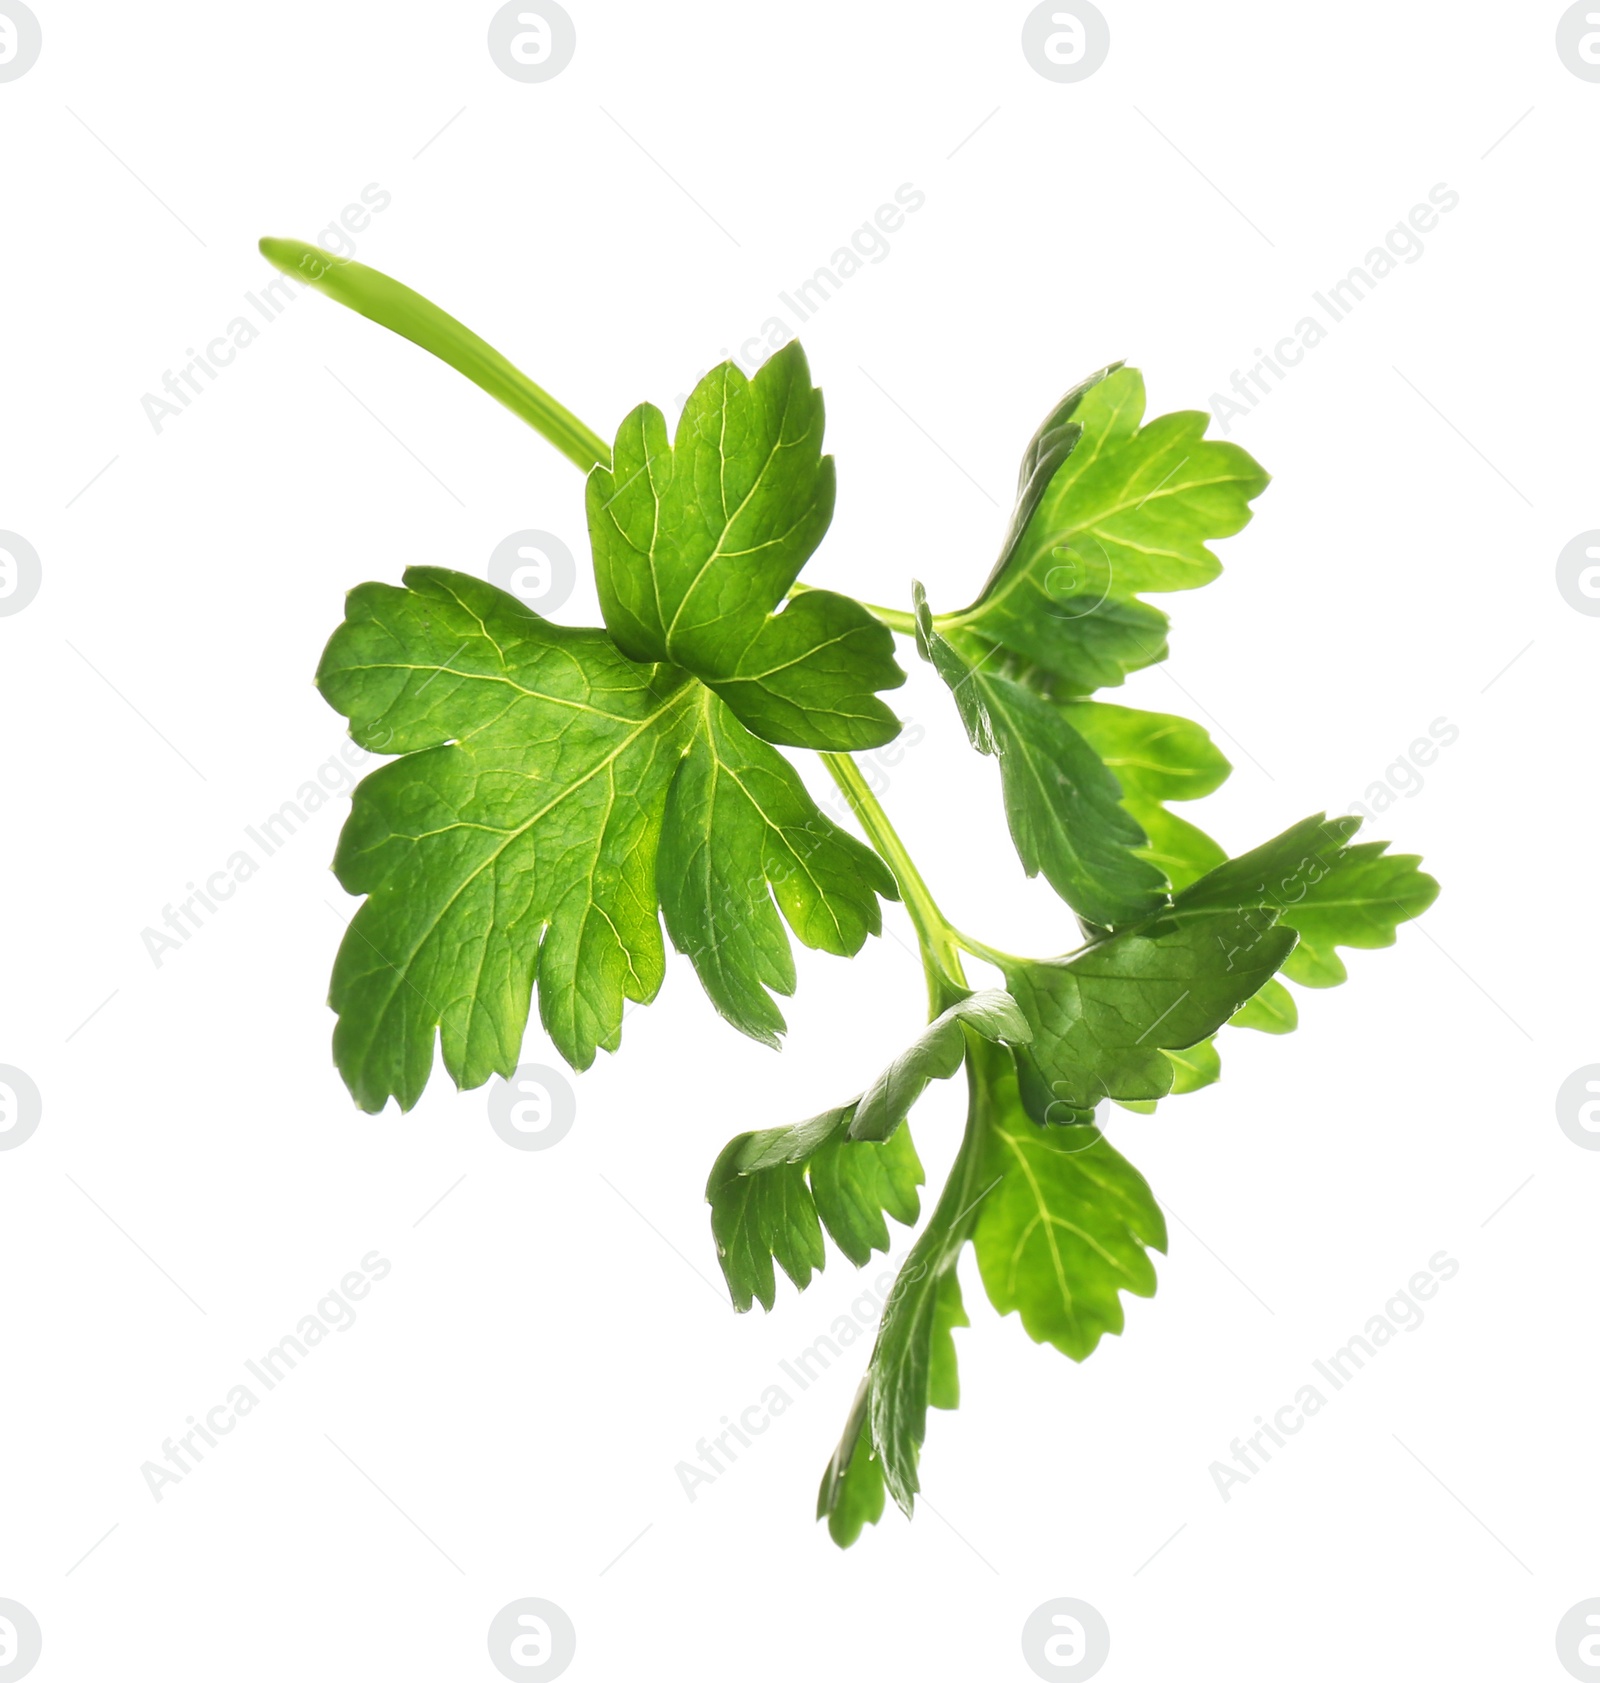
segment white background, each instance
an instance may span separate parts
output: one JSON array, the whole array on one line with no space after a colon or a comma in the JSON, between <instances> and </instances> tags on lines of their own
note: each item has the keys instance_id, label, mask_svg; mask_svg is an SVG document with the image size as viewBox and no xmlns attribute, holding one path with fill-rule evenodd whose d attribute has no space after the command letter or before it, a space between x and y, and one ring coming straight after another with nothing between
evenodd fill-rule
<instances>
[{"instance_id":1,"label":"white background","mask_svg":"<svg viewBox=\"0 0 1600 1683\"><path fill-rule=\"evenodd\" d=\"M1557 594L1555 555L1596 517L1593 158L1600 94L1556 58L1557 7L1113 3L1110 60L1080 85L1046 82L1020 53L1021 5L571 3L579 49L565 74L529 87L490 62L487 5L136 6L38 0L44 55L0 94L6 213L0 521L38 547L44 586L0 631L7 806L0 1053L43 1091L42 1127L0 1162L4 1457L0 1583L44 1628L39 1678L490 1678L488 1620L515 1596L555 1600L579 1630L573 1678L1025 1678L1021 1624L1048 1597L1087 1599L1111 1624L1110 1678L1557 1678L1556 1621L1600 1586L1595 1550L1595 1156L1557 1130L1555 1088L1600 1053L1593 1014L1595 622ZM717 1284L702 1184L725 1140L847 1098L918 1026L922 993L904 914L854 964L806 953L781 1060L720 1023L683 962L578 1087L577 1126L551 1151L514 1152L441 1074L410 1116L358 1114L330 1065L325 981L349 905L327 870L345 802L330 803L160 969L140 936L338 750L342 725L310 683L347 588L421 562L477 571L516 528L553 530L584 557L581 476L511 416L427 356L313 295L301 298L159 435L140 404L269 278L258 235L316 236L371 182L393 195L356 250L458 313L605 434L642 397L668 406L908 181L927 203L803 330L839 467L838 516L807 577L882 601L965 602L992 563L1022 446L1060 391L1116 356L1146 369L1153 412L1203 406L1442 181L1461 205L1234 433L1276 477L1214 587L1172 599L1173 661L1116 698L1202 717L1238 771L1194 816L1235 849L1362 796L1439 717L1461 735L1375 829L1425 856L1445 892L1391 952L1351 955L1351 985L1302 999L1297 1035L1225 1037L1222 1085L1111 1125L1172 1218L1160 1290L1081 1368L994 1315L970 1277L960 1413L931 1416L923 1509L835 1551L811 1508L867 1352L864 1339L691 1504L673 1469L845 1309L861 1284L838 1256L808 1294L735 1318ZM1055 952L1075 939L1066 908L1015 864L992 765L965 747L947 693L920 667L895 702L927 730L884 797L950 916L997 945ZM1405 1334L1226 1504L1207 1471L1442 1248L1461 1270ZM158 1504L139 1471L373 1248L394 1268L337 1333ZM936 1191L960 1123L956 1082L918 1112L916 1135ZM598 620L587 578L557 617ZM556 1061L536 1025L524 1056Z\"/></svg>"}]
</instances>

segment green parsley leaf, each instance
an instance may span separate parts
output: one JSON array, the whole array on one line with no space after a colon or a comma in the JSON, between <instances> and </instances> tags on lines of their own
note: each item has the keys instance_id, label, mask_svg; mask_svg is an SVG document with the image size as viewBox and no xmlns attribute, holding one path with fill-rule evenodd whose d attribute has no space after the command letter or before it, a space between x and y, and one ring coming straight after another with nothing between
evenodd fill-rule
<instances>
[{"instance_id":1,"label":"green parsley leaf","mask_svg":"<svg viewBox=\"0 0 1600 1683\"><path fill-rule=\"evenodd\" d=\"M887 1301L869 1365L870 1407L868 1428L887 1489L904 1512L910 1514L919 1485L917 1465L925 1435L927 1409L955 1396L953 1327L967 1324L955 1271L958 1257L972 1229L975 1201L983 1195L959 1159L933 1217L908 1256ZM965 1194L965 1208L955 1207L951 1189ZM978 1167L973 1153L970 1168Z\"/></svg>"},{"instance_id":2,"label":"green parsley leaf","mask_svg":"<svg viewBox=\"0 0 1600 1683\"><path fill-rule=\"evenodd\" d=\"M1269 981L1230 1018L1230 1025L1271 1034L1290 1033L1298 1027L1298 1009L1293 994L1280 982L1275 979Z\"/></svg>"},{"instance_id":3,"label":"green parsley leaf","mask_svg":"<svg viewBox=\"0 0 1600 1683\"><path fill-rule=\"evenodd\" d=\"M1062 705L1060 711L1095 750L1118 779L1125 801L1149 804L1198 799L1218 789L1233 769L1203 727L1185 718L1085 700Z\"/></svg>"},{"instance_id":4,"label":"green parsley leaf","mask_svg":"<svg viewBox=\"0 0 1600 1683\"><path fill-rule=\"evenodd\" d=\"M817 1518L827 1518L831 1538L841 1549L854 1544L866 1524L877 1524L885 1509L885 1489L882 1466L873 1446L868 1425L871 1392L870 1377L862 1382L840 1443L825 1470L818 1497Z\"/></svg>"},{"instance_id":5,"label":"green parsley leaf","mask_svg":"<svg viewBox=\"0 0 1600 1683\"><path fill-rule=\"evenodd\" d=\"M597 467L589 477L587 503L597 582L606 624L622 652L641 662L671 661L710 685L753 733L776 743L841 752L884 744L898 734L899 722L875 692L904 683L889 630L854 600L828 591L808 591L775 613L830 524L836 492L832 457L822 457L823 405L798 342L791 342L748 380L731 361L713 370L694 388L669 446L664 416L650 403L635 408L618 430L611 467Z\"/></svg>"},{"instance_id":6,"label":"green parsley leaf","mask_svg":"<svg viewBox=\"0 0 1600 1683\"><path fill-rule=\"evenodd\" d=\"M1219 1081L1221 1073L1220 1058L1213 1038L1209 1037L1184 1050L1167 1049L1166 1055L1174 1068L1173 1094L1178 1095L1195 1091Z\"/></svg>"},{"instance_id":7,"label":"green parsley leaf","mask_svg":"<svg viewBox=\"0 0 1600 1683\"><path fill-rule=\"evenodd\" d=\"M1062 705L1059 709L1075 730L1088 742L1120 784L1122 806L1147 835L1147 845L1134 851L1161 872L1173 889L1181 889L1223 861L1227 854L1208 835L1167 809L1166 802L1197 800L1217 790L1233 769L1203 727L1186 718L1086 700Z\"/></svg>"},{"instance_id":8,"label":"green parsley leaf","mask_svg":"<svg viewBox=\"0 0 1600 1683\"><path fill-rule=\"evenodd\" d=\"M1164 1050L1191 1047L1214 1032L1277 971L1294 946L1294 932L1275 928L1275 913L1255 909L1163 917L1090 946L1078 955L1051 961L1024 961L1006 967L1007 984L1034 1028L1034 1041L1018 1058L1032 1079L1024 1085L1049 1095L1040 1120L1074 1123L1106 1097L1122 1100L1156 1100L1172 1090L1175 1071Z\"/></svg>"},{"instance_id":9,"label":"green parsley leaf","mask_svg":"<svg viewBox=\"0 0 1600 1683\"><path fill-rule=\"evenodd\" d=\"M1061 708L1021 683L979 665L969 666L935 628L920 584L915 594L919 647L953 691L973 747L998 759L1009 828L1026 873L1044 874L1058 894L1091 923L1111 928L1145 916L1166 900L1166 881L1160 870L1137 854L1148 838L1122 805L1120 784Z\"/></svg>"},{"instance_id":10,"label":"green parsley leaf","mask_svg":"<svg viewBox=\"0 0 1600 1683\"><path fill-rule=\"evenodd\" d=\"M1219 865L1227 858L1225 849L1191 822L1173 813L1160 803L1123 800L1123 804L1147 835L1147 845L1137 850L1138 855L1161 871L1173 890L1180 890Z\"/></svg>"},{"instance_id":11,"label":"green parsley leaf","mask_svg":"<svg viewBox=\"0 0 1600 1683\"><path fill-rule=\"evenodd\" d=\"M955 1268L968 1240L973 1241L985 1290L1001 1313L1018 1310L1030 1335L1083 1360L1104 1332L1122 1330L1121 1291L1151 1296L1156 1280L1145 1249L1166 1247L1165 1225L1146 1184L1094 1128L1043 1128L1026 1115L1015 1068L1005 1048L969 1035L969 1115L966 1133L940 1201L891 1289L863 1387L819 1495L819 1515L827 1514L836 1541L846 1544L882 1511L873 1488L878 1478L908 1515L919 1487L918 1465L930 1407L954 1408L960 1400L952 1329L968 1324ZM862 1456L870 1458L854 1489L848 1472Z\"/></svg>"},{"instance_id":12,"label":"green parsley leaf","mask_svg":"<svg viewBox=\"0 0 1600 1683\"><path fill-rule=\"evenodd\" d=\"M894 878L876 854L823 817L788 760L745 728L717 695L699 685L696 727L669 790L656 869L662 908L674 946L691 958L715 1007L743 1032L775 1048L786 1023L767 990L792 994L796 976L789 940L772 900L804 945L849 957L882 928L878 897L895 898Z\"/></svg>"},{"instance_id":13,"label":"green parsley leaf","mask_svg":"<svg viewBox=\"0 0 1600 1683\"><path fill-rule=\"evenodd\" d=\"M1138 600L1139 593L1176 591L1204 585L1221 570L1207 543L1240 531L1269 478L1239 445L1203 438L1210 417L1199 411L1169 414L1141 426L1147 400L1140 372L1115 364L1068 393L1046 419L1024 458L1016 510L999 559L979 597L969 608L936 618L937 629L971 665L1006 656L1038 687L1065 696L1086 695L1164 657L1166 617Z\"/></svg>"},{"instance_id":14,"label":"green parsley leaf","mask_svg":"<svg viewBox=\"0 0 1600 1683\"><path fill-rule=\"evenodd\" d=\"M1340 876L1358 820L1315 816L1301 822L1268 843L1224 863L1180 892L1170 907L1144 923L1055 961L1020 961L1006 967L1007 984L1035 1031L1032 1043L1018 1055L1030 1107L1042 1120L1074 1122L1106 1097L1126 1102L1157 1100L1176 1088L1174 1062L1166 1053L1195 1047L1231 1019L1285 964L1298 938L1290 917L1317 886ZM1180 1091L1206 1084L1214 1053L1192 1056Z\"/></svg>"},{"instance_id":15,"label":"green parsley leaf","mask_svg":"<svg viewBox=\"0 0 1600 1683\"><path fill-rule=\"evenodd\" d=\"M1328 818L1319 813L1302 820L1269 841L1229 859L1175 896L1174 908L1190 911L1270 908L1290 924L1293 908L1304 899L1309 890L1341 868L1348 854L1350 839L1361 825L1355 817Z\"/></svg>"},{"instance_id":16,"label":"green parsley leaf","mask_svg":"<svg viewBox=\"0 0 1600 1683\"><path fill-rule=\"evenodd\" d=\"M792 984L792 960L761 885L770 881L795 933L808 944L848 954L879 928L875 892L893 894L892 878L873 854L824 818L779 754L747 733L679 669L629 661L602 631L558 627L482 581L438 568L411 568L402 589L373 583L356 588L319 669L318 684L364 748L402 756L359 784L334 863L345 890L366 897L341 945L332 982L335 1060L361 1107L380 1111L391 1094L409 1109L427 1084L436 1030L445 1067L462 1088L514 1071L536 982L542 1022L564 1057L579 1070L618 1045L624 1002L652 1000L665 975L658 907L658 849L674 864L669 920L718 1006L739 1026L770 1041L783 1023L761 989ZM746 941L712 939L695 903L698 883L740 884Z\"/></svg>"},{"instance_id":17,"label":"green parsley leaf","mask_svg":"<svg viewBox=\"0 0 1600 1683\"><path fill-rule=\"evenodd\" d=\"M873 1440L869 1417L874 1394L874 1379L879 1370L876 1350L873 1366L863 1380L839 1444L824 1473L818 1497L817 1518L827 1518L831 1539L842 1548L854 1544L866 1524L877 1524L885 1508L885 1468ZM958 1278L952 1266L933 1276L932 1288L925 1300L930 1313L920 1329L926 1332L926 1363L918 1371L926 1380L924 1414L927 1406L952 1411L960 1404L953 1329L971 1324L963 1306Z\"/></svg>"},{"instance_id":18,"label":"green parsley leaf","mask_svg":"<svg viewBox=\"0 0 1600 1683\"><path fill-rule=\"evenodd\" d=\"M967 1047L963 1024L992 1042L1020 1045L1031 1039L1032 1030L1016 1003L1002 990L982 990L950 1007L932 1021L919 1038L885 1070L858 1102L848 1134L855 1140L887 1140L932 1080L949 1078L961 1068Z\"/></svg>"},{"instance_id":19,"label":"green parsley leaf","mask_svg":"<svg viewBox=\"0 0 1600 1683\"><path fill-rule=\"evenodd\" d=\"M774 1259L800 1290L824 1264L823 1226L852 1263L863 1266L873 1250L888 1251L889 1239L884 1213L909 1226L917 1220L920 1208L917 1190L925 1178L907 1127L881 1143L849 1140L853 1104L827 1111L799 1125L736 1136L718 1157L706 1188L718 1256L736 1308L745 1312L756 1299L770 1312L775 1302Z\"/></svg>"},{"instance_id":20,"label":"green parsley leaf","mask_svg":"<svg viewBox=\"0 0 1600 1683\"><path fill-rule=\"evenodd\" d=\"M918 607L918 645L954 691L974 747L998 757L1013 838L1027 873L1040 873L1091 926L1120 928L1156 910L1167 886L1181 888L1221 861L1223 852L1205 833L1167 811L1165 802L1208 794L1229 769L1200 726L1181 720L1075 701L1165 657L1167 619L1138 595L1203 586L1221 570L1207 543L1240 530L1268 477L1239 446L1203 438L1209 417L1188 411L1141 424L1146 403L1142 376L1118 364L1090 377L1052 410L1024 456L1017 504L998 562L977 601L961 612L934 616Z\"/></svg>"},{"instance_id":21,"label":"green parsley leaf","mask_svg":"<svg viewBox=\"0 0 1600 1683\"><path fill-rule=\"evenodd\" d=\"M1398 923L1420 916L1438 897L1438 881L1421 870L1418 855L1388 855L1386 841L1353 845L1327 874L1306 884L1305 892L1280 912L1281 921L1300 932L1300 943L1284 969L1290 979L1306 987L1332 987L1345 981L1349 972L1335 949L1340 946L1372 950L1394 945Z\"/></svg>"},{"instance_id":22,"label":"green parsley leaf","mask_svg":"<svg viewBox=\"0 0 1600 1683\"><path fill-rule=\"evenodd\" d=\"M1173 1082L1170 1092L1172 1096L1178 1096L1216 1083L1221 1077L1221 1060L1213 1037L1209 1037L1184 1050L1166 1049L1165 1054L1173 1069ZM1122 1109L1141 1114L1154 1114L1158 1108L1157 1100L1115 1100ZM1229 1022L1237 1022L1237 1016Z\"/></svg>"},{"instance_id":23,"label":"green parsley leaf","mask_svg":"<svg viewBox=\"0 0 1600 1683\"><path fill-rule=\"evenodd\" d=\"M1387 843L1350 843L1361 822L1352 816L1331 820L1319 815L1301 822L1263 846L1225 862L1177 895L1170 917L1180 919L1211 910L1251 912L1253 927L1270 915L1279 929L1298 935L1297 945L1282 964L1282 973L1304 986L1334 986L1347 978L1335 946L1382 947L1394 944L1398 924L1421 914L1437 897L1438 883L1420 869L1416 856L1386 854ZM1276 1034L1292 1032L1298 1024L1298 1009L1291 991L1270 978L1227 1019L1231 1025ZM1174 1072L1172 1094L1194 1091L1220 1077L1220 1058L1208 1039L1180 1051L1163 1045ZM1127 1109L1154 1110L1153 1095L1113 1094ZM1024 1088L1033 1096L1039 1089L1024 1071Z\"/></svg>"},{"instance_id":24,"label":"green parsley leaf","mask_svg":"<svg viewBox=\"0 0 1600 1683\"><path fill-rule=\"evenodd\" d=\"M774 1259L801 1290L824 1264L823 1227L857 1267L890 1245L884 1213L908 1225L918 1219L922 1170L903 1120L931 1080L947 1078L961 1068L968 1031L1002 1043L1024 1043L1031 1031L1014 1002L1000 990L985 990L952 1005L857 1099L795 1125L736 1136L716 1159L706 1190L719 1258L737 1309L747 1310L755 1299L770 1311L775 1301Z\"/></svg>"},{"instance_id":25,"label":"green parsley leaf","mask_svg":"<svg viewBox=\"0 0 1600 1683\"><path fill-rule=\"evenodd\" d=\"M998 1182L982 1203L972 1238L987 1295L999 1313L1019 1312L1027 1334L1037 1342L1048 1342L1076 1361L1085 1360L1105 1333L1120 1334L1124 1324L1120 1292L1150 1298L1156 1290L1156 1275L1146 1249L1166 1250L1166 1226L1148 1184L1093 1126L1042 1127L1025 1112L1013 1076L998 1082L995 1119L988 1133L982 1176Z\"/></svg>"}]
</instances>

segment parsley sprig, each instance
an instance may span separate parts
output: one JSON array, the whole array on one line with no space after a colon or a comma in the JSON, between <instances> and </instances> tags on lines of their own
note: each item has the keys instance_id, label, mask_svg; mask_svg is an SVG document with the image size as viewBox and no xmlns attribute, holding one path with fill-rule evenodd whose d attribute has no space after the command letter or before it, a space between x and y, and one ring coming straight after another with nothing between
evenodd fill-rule
<instances>
[{"instance_id":1,"label":"parsley sprig","mask_svg":"<svg viewBox=\"0 0 1600 1683\"><path fill-rule=\"evenodd\" d=\"M459 1087L514 1072L533 997L549 1037L576 1070L619 1046L624 1003L653 1000L665 975L664 929L730 1025L776 1048L796 978L791 940L848 958L882 928L882 901L900 901L915 931L927 983L929 1027L862 1092L809 1120L737 1135L716 1158L707 1189L715 1247L736 1308L774 1307L778 1269L803 1290L833 1245L858 1267L890 1245L888 1220L915 1227L924 1175L906 1118L929 1083L965 1071L969 1113L952 1169L891 1290L865 1376L821 1485L817 1511L842 1546L881 1517L888 1496L912 1512L929 1409L958 1405L954 1329L968 1324L957 1267L970 1244L984 1295L1035 1339L1080 1362L1124 1324L1123 1295L1152 1296L1166 1227L1150 1187L1096 1125L1108 1101L1139 1111L1217 1080L1223 1029L1291 1032L1299 1009L1280 976L1309 989L1346 980L1340 949L1385 947L1438 893L1416 858L1353 840L1359 821L1315 815L1234 858L1171 806L1215 792L1231 767L1198 723L1096 699L1166 654L1168 615L1144 598L1204 586L1221 569L1209 545L1242 529L1268 477L1238 445L1208 439L1202 412L1146 418L1142 376L1115 364L1063 397L1029 443L999 560L969 606L936 613L913 581L909 609L878 607L800 579L833 517L834 466L822 452L824 408L797 342L749 377L726 363L699 382L671 436L660 410L641 403L608 443L455 318L389 277L294 241L263 240L270 261L449 363L534 427L582 470L603 628L560 627L472 575L426 566L352 591L317 678L361 746L396 756L358 786L334 863L342 886L363 898L333 968L334 1058L360 1106L414 1105L438 1054ZM1034 959L999 951L951 925L851 754L895 737L896 636L945 680L973 748L995 759L1017 859L1077 913L1085 940L1071 953ZM821 813L783 749L816 750L859 824L865 844ZM1005 989L972 987L966 957L999 967Z\"/></svg>"}]
</instances>

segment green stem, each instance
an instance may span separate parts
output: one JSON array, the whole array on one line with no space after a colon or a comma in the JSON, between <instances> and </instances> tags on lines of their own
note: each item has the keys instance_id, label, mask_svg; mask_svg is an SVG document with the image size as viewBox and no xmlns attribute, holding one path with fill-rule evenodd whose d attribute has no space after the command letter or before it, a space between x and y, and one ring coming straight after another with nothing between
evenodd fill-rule
<instances>
[{"instance_id":1,"label":"green stem","mask_svg":"<svg viewBox=\"0 0 1600 1683\"><path fill-rule=\"evenodd\" d=\"M964 951L1004 970L1030 961L1017 955L990 946L959 931L952 931L953 936Z\"/></svg>"},{"instance_id":2,"label":"green stem","mask_svg":"<svg viewBox=\"0 0 1600 1683\"><path fill-rule=\"evenodd\" d=\"M414 343L451 365L538 431L585 473L596 465L610 466L610 450L604 440L479 336L423 296L385 274L358 263L336 259L320 246L269 237L258 242L261 252L277 268Z\"/></svg>"},{"instance_id":3,"label":"green stem","mask_svg":"<svg viewBox=\"0 0 1600 1683\"><path fill-rule=\"evenodd\" d=\"M862 606L894 632L909 637L915 637L917 633L917 622L913 613L864 602Z\"/></svg>"},{"instance_id":4,"label":"green stem","mask_svg":"<svg viewBox=\"0 0 1600 1683\"><path fill-rule=\"evenodd\" d=\"M913 638L917 631L916 619L913 613L864 602L858 604L894 632ZM797 582L790 587L788 594L791 598L824 587Z\"/></svg>"},{"instance_id":5,"label":"green stem","mask_svg":"<svg viewBox=\"0 0 1600 1683\"><path fill-rule=\"evenodd\" d=\"M893 873L918 937L929 992L930 1016L935 1016L970 991L961 962L960 946L954 931L939 909L913 860L855 761L848 754L824 752L819 756L865 831L874 848Z\"/></svg>"}]
</instances>

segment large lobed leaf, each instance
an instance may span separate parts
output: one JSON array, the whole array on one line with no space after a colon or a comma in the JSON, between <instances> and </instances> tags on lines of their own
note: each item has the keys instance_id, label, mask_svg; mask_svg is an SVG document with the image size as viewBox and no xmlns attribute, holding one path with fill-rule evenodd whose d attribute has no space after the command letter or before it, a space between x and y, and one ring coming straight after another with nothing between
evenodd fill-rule
<instances>
[{"instance_id":1,"label":"large lobed leaf","mask_svg":"<svg viewBox=\"0 0 1600 1683\"><path fill-rule=\"evenodd\" d=\"M366 897L341 945L331 988L336 1062L362 1108L379 1111L391 1094L409 1109L427 1083L436 1031L446 1069L463 1088L515 1070L534 985L544 1026L572 1066L586 1069L598 1048L616 1049L625 1001L652 1000L665 974L657 889L671 865L667 922L720 1010L743 1030L771 1042L784 1023L768 993L793 990L792 958L767 889L803 943L848 955L881 926L877 896L896 892L882 861L823 817L786 761L680 669L630 661L602 631L557 627L483 581L437 568L412 568L403 589L374 583L358 587L319 667L318 684L364 748L402 756L361 782L334 864L345 889Z\"/></svg>"}]
</instances>

